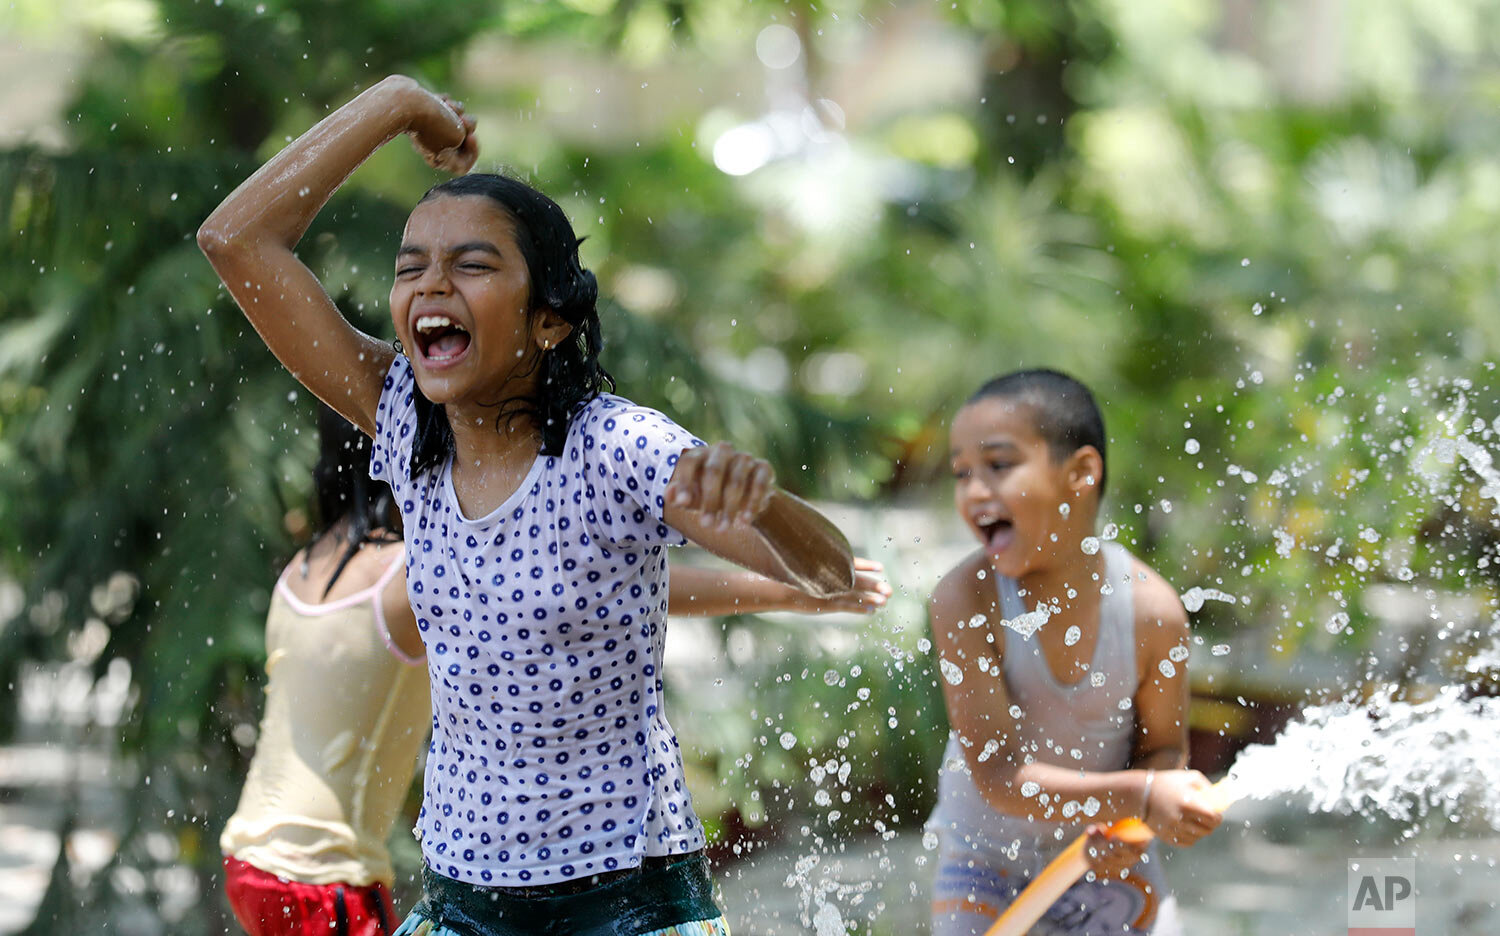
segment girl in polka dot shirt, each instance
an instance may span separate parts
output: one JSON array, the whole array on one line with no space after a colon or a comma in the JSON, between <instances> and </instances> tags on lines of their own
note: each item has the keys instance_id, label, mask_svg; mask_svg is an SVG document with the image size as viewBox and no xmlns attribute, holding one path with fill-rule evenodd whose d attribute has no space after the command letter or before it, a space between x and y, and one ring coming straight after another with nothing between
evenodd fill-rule
<instances>
[{"instance_id":1,"label":"girl in polka dot shirt","mask_svg":"<svg viewBox=\"0 0 1500 936\"><path fill-rule=\"evenodd\" d=\"M433 732L418 830L425 859L424 898L399 933L717 933L725 930L701 853L705 839L685 788L679 748L662 706L661 662L667 599L667 547L689 542L822 600L849 593L856 584L851 552L842 534L816 511L776 487L769 464L721 442L709 447L663 415L618 396L598 360L601 341L595 278L579 264L577 237L557 204L523 183L493 175L462 175L431 190L412 211L397 252L390 307L398 340L393 348L347 323L293 249L318 211L347 176L380 146L404 133L434 168L466 174L476 160L475 122L459 105L396 75L377 84L306 132L233 192L200 228L198 243L266 343L299 381L374 439L370 475L392 487L405 530L408 596L426 647L433 702Z\"/></svg>"}]
</instances>

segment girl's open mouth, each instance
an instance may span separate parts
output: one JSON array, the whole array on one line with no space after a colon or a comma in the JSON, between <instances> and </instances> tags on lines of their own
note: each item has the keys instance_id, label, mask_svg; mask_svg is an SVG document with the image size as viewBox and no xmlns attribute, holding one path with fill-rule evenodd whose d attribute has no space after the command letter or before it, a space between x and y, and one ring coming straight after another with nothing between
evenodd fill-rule
<instances>
[{"instance_id":1,"label":"girl's open mouth","mask_svg":"<svg viewBox=\"0 0 1500 936\"><path fill-rule=\"evenodd\" d=\"M419 352L428 363L440 366L454 363L463 356L470 346L471 338L469 332L446 315L438 314L419 315L413 325L413 336Z\"/></svg>"}]
</instances>

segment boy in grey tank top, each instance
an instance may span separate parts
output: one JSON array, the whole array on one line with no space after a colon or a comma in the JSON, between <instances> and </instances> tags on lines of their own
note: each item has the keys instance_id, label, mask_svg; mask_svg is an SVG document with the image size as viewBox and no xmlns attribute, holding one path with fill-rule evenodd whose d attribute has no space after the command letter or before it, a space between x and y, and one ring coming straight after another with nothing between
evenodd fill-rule
<instances>
[{"instance_id":1,"label":"boy in grey tank top","mask_svg":"<svg viewBox=\"0 0 1500 936\"><path fill-rule=\"evenodd\" d=\"M1180 933L1155 848L1144 851L1107 838L1101 829L1115 820L1139 815L1170 845L1191 846L1218 826L1220 815L1196 799L1209 784L1200 772L1187 770L1187 615L1173 588L1122 547L1094 536L1105 476L1105 436L1101 414L1087 387L1060 373L1042 370L1012 373L986 383L958 412L949 431L957 511L983 546L944 576L930 602L931 627L940 656L951 733L930 828L940 836L940 856L933 901L933 936L982 935L1034 876L1080 831L1091 834L1093 872L1058 900L1031 932L1048 936Z\"/></svg>"}]
</instances>

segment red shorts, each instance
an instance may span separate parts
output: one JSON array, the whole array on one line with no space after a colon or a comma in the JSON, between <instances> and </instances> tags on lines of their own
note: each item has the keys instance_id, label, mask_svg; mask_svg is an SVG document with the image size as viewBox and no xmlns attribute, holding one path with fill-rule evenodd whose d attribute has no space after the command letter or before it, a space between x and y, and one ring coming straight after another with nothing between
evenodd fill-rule
<instances>
[{"instance_id":1,"label":"red shorts","mask_svg":"<svg viewBox=\"0 0 1500 936\"><path fill-rule=\"evenodd\" d=\"M285 880L227 855L224 860L226 894L237 920L250 936L384 936L394 931L391 892L382 884L359 887L341 884L314 885Z\"/></svg>"}]
</instances>

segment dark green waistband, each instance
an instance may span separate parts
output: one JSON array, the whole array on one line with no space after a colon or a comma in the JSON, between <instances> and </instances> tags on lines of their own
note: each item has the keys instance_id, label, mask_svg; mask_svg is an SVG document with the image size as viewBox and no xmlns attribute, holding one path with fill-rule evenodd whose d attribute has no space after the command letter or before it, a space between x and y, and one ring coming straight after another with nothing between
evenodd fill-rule
<instances>
[{"instance_id":1,"label":"dark green waistband","mask_svg":"<svg viewBox=\"0 0 1500 936\"><path fill-rule=\"evenodd\" d=\"M507 888L476 886L444 877L425 867L423 873L424 896L414 911L438 924L470 936L634 936L684 923L717 918L722 913L715 902L706 859L700 853L624 876L575 894L552 896L525 896Z\"/></svg>"}]
</instances>

